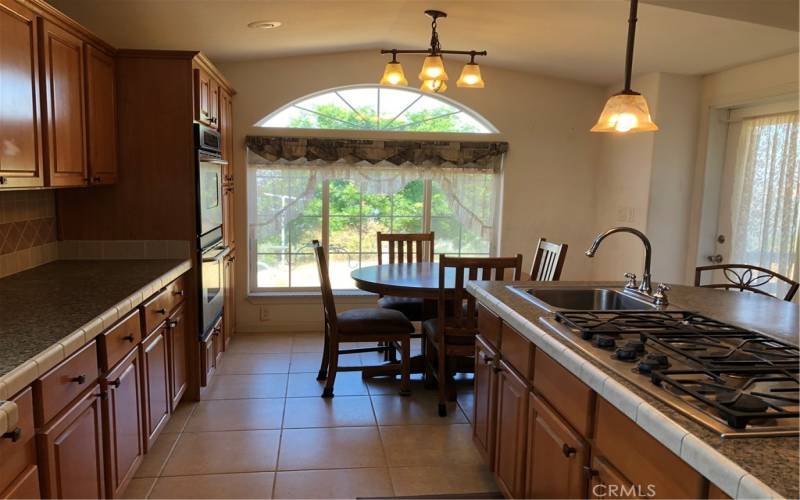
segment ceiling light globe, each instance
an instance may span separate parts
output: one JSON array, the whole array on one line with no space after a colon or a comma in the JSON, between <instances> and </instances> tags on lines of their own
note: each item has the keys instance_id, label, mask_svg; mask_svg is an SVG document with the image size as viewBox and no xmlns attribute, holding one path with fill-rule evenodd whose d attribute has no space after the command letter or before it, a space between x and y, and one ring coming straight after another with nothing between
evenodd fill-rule
<instances>
[{"instance_id":1,"label":"ceiling light globe","mask_svg":"<svg viewBox=\"0 0 800 500\"><path fill-rule=\"evenodd\" d=\"M386 66L380 83L381 85L394 86L407 86L408 82L404 74L403 68L400 63L395 63L389 62Z\"/></svg>"},{"instance_id":2,"label":"ceiling light globe","mask_svg":"<svg viewBox=\"0 0 800 500\"><path fill-rule=\"evenodd\" d=\"M646 99L641 94L628 92L614 95L609 98L597 122L591 131L596 132L635 133L637 132L657 131L658 127L652 120Z\"/></svg>"},{"instance_id":3,"label":"ceiling light globe","mask_svg":"<svg viewBox=\"0 0 800 500\"><path fill-rule=\"evenodd\" d=\"M470 63L465 64L459 79L457 82L457 86L461 88L484 88L485 84L482 78L480 68L478 64L470 62Z\"/></svg>"},{"instance_id":4,"label":"ceiling light globe","mask_svg":"<svg viewBox=\"0 0 800 500\"><path fill-rule=\"evenodd\" d=\"M436 80L443 81L448 79L443 62L442 56L427 56L424 61L420 74L418 76L420 80Z\"/></svg>"}]
</instances>

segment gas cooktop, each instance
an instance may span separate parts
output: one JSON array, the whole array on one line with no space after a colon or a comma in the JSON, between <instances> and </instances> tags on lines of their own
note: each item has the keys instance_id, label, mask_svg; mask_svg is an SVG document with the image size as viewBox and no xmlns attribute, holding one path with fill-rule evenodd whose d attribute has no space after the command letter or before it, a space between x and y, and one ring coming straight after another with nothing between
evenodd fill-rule
<instances>
[{"instance_id":1,"label":"gas cooktop","mask_svg":"<svg viewBox=\"0 0 800 500\"><path fill-rule=\"evenodd\" d=\"M717 432L723 437L797 436L800 424L800 350L795 346L759 333L728 324L688 311L663 311L558 311L554 319L546 318L542 321L582 350L629 381L693 419Z\"/></svg>"}]
</instances>

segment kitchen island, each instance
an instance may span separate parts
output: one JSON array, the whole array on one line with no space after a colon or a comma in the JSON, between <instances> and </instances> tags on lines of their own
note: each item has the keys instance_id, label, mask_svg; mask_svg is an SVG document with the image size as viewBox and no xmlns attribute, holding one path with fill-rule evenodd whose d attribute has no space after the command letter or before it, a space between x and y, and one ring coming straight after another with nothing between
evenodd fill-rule
<instances>
[{"instance_id":1,"label":"kitchen island","mask_svg":"<svg viewBox=\"0 0 800 500\"><path fill-rule=\"evenodd\" d=\"M708 481L698 485L693 494L714 497L761 498L775 496L797 498L800 473L797 437L749 437L723 438L717 433L633 384L552 329L543 321L555 315L510 289L502 282L472 282L467 287L481 305L480 311L478 352L476 356L476 412L482 411L481 397L503 398L503 376L516 357L524 365L529 362L529 377L513 375L531 387L530 415L536 414L537 405L557 405L547 399L547 394L559 394L565 401L556 403L572 407L581 402L582 388L586 388L585 406L589 407L585 429L577 429L577 441L586 446L584 467L592 485L598 484L594 476L603 474L595 466L595 451L601 438L595 425L610 420L594 408L609 407L608 411L625 416L648 436ZM689 310L730 324L757 331L797 347L800 316L797 305L755 295L679 286L674 286L670 294L670 310ZM530 480L530 464L503 466L509 455L501 443L504 419L502 409L486 424L490 429L484 432L477 414L476 443L485 447L501 488L512 496L531 495L524 484ZM537 377L543 366L533 366L540 360L554 361L565 374L555 385L555 390L579 389L564 395L551 388L537 389ZM514 287L561 288L581 286L620 287L619 283L516 283ZM482 386L481 363L492 364L499 380ZM560 423L568 435L576 434L576 428L585 424L572 422L567 415ZM518 354L522 348L517 337L529 342L531 353L527 360ZM526 431L518 429L527 442L527 454L533 456L535 447ZM514 450L516 461L526 463L526 450ZM514 408L519 421L521 413L527 414L527 406L520 404ZM574 447L564 444L565 457L575 456ZM623 445L633 451L643 443L630 442ZM501 324L496 335L493 320L495 314ZM481 439L481 432L486 436L494 434L496 439Z\"/></svg>"}]
</instances>

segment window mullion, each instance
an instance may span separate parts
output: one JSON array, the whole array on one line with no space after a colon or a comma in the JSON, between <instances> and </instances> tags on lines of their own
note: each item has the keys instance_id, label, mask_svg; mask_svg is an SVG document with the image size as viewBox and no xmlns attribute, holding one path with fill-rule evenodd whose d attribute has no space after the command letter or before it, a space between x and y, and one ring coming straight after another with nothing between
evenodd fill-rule
<instances>
[{"instance_id":1,"label":"window mullion","mask_svg":"<svg viewBox=\"0 0 800 500\"><path fill-rule=\"evenodd\" d=\"M329 241L330 237L329 222L330 209L329 208L329 195L330 181L327 180L322 183L322 225L321 229L322 233L322 245L327 255L329 255Z\"/></svg>"},{"instance_id":2,"label":"window mullion","mask_svg":"<svg viewBox=\"0 0 800 500\"><path fill-rule=\"evenodd\" d=\"M431 231L432 223L431 217L432 211L432 180L428 179L423 181L423 209L422 232L427 233ZM428 242L423 248L426 254L431 250L427 248Z\"/></svg>"}]
</instances>

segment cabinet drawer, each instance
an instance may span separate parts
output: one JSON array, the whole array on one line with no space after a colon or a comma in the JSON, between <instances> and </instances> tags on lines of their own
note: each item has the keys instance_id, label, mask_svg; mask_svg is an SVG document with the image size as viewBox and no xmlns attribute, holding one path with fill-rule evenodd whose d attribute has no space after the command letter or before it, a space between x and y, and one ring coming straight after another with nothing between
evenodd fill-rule
<instances>
[{"instance_id":1,"label":"cabinet drawer","mask_svg":"<svg viewBox=\"0 0 800 500\"><path fill-rule=\"evenodd\" d=\"M31 388L27 388L11 401L18 406L18 422L16 428L16 441L9 437L0 439L0 487L0 491L5 495L12 482L29 467L36 464L36 452L34 436L34 413L32 392Z\"/></svg>"},{"instance_id":2,"label":"cabinet drawer","mask_svg":"<svg viewBox=\"0 0 800 500\"><path fill-rule=\"evenodd\" d=\"M171 302L169 295L169 290L164 289L150 299L142 305L142 313L146 336L155 331L158 326L167 319Z\"/></svg>"},{"instance_id":3,"label":"cabinet drawer","mask_svg":"<svg viewBox=\"0 0 800 500\"><path fill-rule=\"evenodd\" d=\"M178 278L167 286L167 296L168 306L167 308L170 313L176 310L177 307L184 302L187 291L187 277L184 275Z\"/></svg>"},{"instance_id":4,"label":"cabinet drawer","mask_svg":"<svg viewBox=\"0 0 800 500\"><path fill-rule=\"evenodd\" d=\"M536 393L543 397L575 430L584 437L590 437L591 433L592 416L594 411L595 393L586 385L557 362L540 350L535 352L535 364L533 384Z\"/></svg>"},{"instance_id":5,"label":"cabinet drawer","mask_svg":"<svg viewBox=\"0 0 800 500\"><path fill-rule=\"evenodd\" d=\"M478 331L489 344L492 347L496 349L499 345L500 337L500 333L502 322L500 318L483 305L479 304L477 306L478 318Z\"/></svg>"},{"instance_id":6,"label":"cabinet drawer","mask_svg":"<svg viewBox=\"0 0 800 500\"><path fill-rule=\"evenodd\" d=\"M642 429L626 416L602 398L598 398L597 411L597 422L594 443L598 455L602 455L623 475L636 487L646 491L650 488L655 492L653 496L660 498L702 498L705 493L705 479L686 463Z\"/></svg>"},{"instance_id":7,"label":"cabinet drawer","mask_svg":"<svg viewBox=\"0 0 800 500\"><path fill-rule=\"evenodd\" d=\"M9 499L29 499L40 498L40 492L38 467L35 465L31 465L21 474L20 474L8 488L0 494L0 498L4 500Z\"/></svg>"},{"instance_id":8,"label":"cabinet drawer","mask_svg":"<svg viewBox=\"0 0 800 500\"><path fill-rule=\"evenodd\" d=\"M503 359L513 367L520 374L526 379L530 381L533 376L534 356L535 346L518 332L503 322L501 328L500 351Z\"/></svg>"},{"instance_id":9,"label":"cabinet drawer","mask_svg":"<svg viewBox=\"0 0 800 500\"><path fill-rule=\"evenodd\" d=\"M140 322L140 318L138 310L134 310L126 317L116 325L98 337L100 353L100 363L101 367L104 372L108 371L121 360L141 341L142 337Z\"/></svg>"},{"instance_id":10,"label":"cabinet drawer","mask_svg":"<svg viewBox=\"0 0 800 500\"><path fill-rule=\"evenodd\" d=\"M96 382L99 374L96 342L91 342L39 379L35 381L33 385L37 403L35 413L37 426L41 426L47 423L87 388Z\"/></svg>"}]
</instances>

